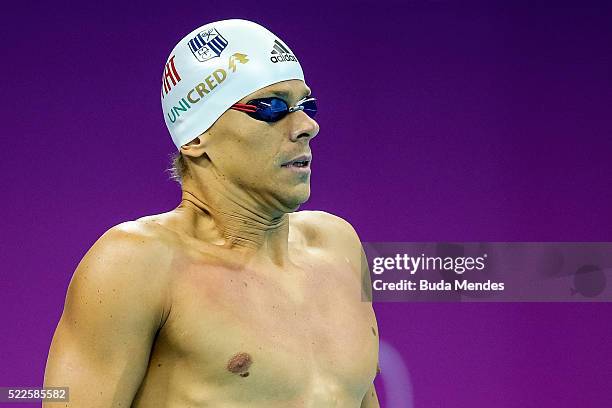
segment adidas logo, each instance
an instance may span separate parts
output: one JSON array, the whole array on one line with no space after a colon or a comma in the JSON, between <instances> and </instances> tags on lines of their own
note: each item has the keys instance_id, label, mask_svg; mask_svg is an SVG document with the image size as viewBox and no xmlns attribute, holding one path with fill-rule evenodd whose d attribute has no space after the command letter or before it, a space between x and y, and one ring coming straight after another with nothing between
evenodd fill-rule
<instances>
[{"instance_id":1,"label":"adidas logo","mask_svg":"<svg viewBox=\"0 0 612 408\"><path fill-rule=\"evenodd\" d=\"M274 63L288 61L293 61L297 62L297 58L292 54L290 52L279 40L275 40L270 59Z\"/></svg>"}]
</instances>

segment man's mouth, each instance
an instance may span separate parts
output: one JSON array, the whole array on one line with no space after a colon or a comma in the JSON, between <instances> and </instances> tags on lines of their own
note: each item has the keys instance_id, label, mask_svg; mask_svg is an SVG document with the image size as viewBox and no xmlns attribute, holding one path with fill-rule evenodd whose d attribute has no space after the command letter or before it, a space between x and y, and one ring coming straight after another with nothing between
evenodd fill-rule
<instances>
[{"instance_id":1,"label":"man's mouth","mask_svg":"<svg viewBox=\"0 0 612 408\"><path fill-rule=\"evenodd\" d=\"M289 163L288 163L281 166L282 167L308 167L308 166L310 162L308 161L297 161Z\"/></svg>"},{"instance_id":2,"label":"man's mouth","mask_svg":"<svg viewBox=\"0 0 612 408\"><path fill-rule=\"evenodd\" d=\"M295 158L281 165L281 167L290 168L308 168L313 157L305 155L301 155L301 156Z\"/></svg>"}]
</instances>

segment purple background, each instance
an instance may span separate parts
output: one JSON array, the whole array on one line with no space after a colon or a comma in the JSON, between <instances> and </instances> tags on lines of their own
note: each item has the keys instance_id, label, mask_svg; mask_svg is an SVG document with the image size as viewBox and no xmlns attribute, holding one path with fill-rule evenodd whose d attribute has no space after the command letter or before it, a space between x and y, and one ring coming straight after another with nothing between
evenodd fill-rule
<instances>
[{"instance_id":1,"label":"purple background","mask_svg":"<svg viewBox=\"0 0 612 408\"><path fill-rule=\"evenodd\" d=\"M143 215L171 210L181 195L164 171L173 146L163 123L159 99L163 63L177 40L196 27L211 20L236 17L257 20L286 40L302 62L309 85L320 100L320 134L313 142L312 198L303 209L321 209L347 218L366 241L611 241L612 169L611 8L592 4L580 6L449 2L378 2L219 2L215 1L147 3L84 2L77 5L3 6L2 37L3 224L0 257L2 289L0 347L0 386L41 385L50 340L62 308L65 291L74 268L91 244L110 226ZM612 374L612 304L516 304L395 304L376 304L382 340L399 351L410 376L415 407L598 407L610 405ZM378 380L380 399L388 390Z\"/></svg>"}]
</instances>

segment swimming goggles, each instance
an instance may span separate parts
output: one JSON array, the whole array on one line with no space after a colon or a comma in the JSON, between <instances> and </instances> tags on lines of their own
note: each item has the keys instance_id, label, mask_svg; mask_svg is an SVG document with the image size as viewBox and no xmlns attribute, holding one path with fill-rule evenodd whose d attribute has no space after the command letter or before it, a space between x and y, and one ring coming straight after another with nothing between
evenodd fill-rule
<instances>
[{"instance_id":1,"label":"swimming goggles","mask_svg":"<svg viewBox=\"0 0 612 408\"><path fill-rule=\"evenodd\" d=\"M304 111L310 118L314 118L317 111L316 99L312 97L308 97L298 102L295 106L291 107L282 99L277 97L269 97L250 100L245 104L237 103L229 108L247 113L251 117L257 120L268 122L275 122L280 120L290 113L300 110Z\"/></svg>"}]
</instances>

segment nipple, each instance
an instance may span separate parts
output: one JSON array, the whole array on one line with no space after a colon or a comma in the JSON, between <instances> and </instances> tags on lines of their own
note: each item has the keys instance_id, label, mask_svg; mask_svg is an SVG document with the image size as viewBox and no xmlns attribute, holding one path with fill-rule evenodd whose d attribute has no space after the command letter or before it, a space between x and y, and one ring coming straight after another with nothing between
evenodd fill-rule
<instances>
[{"instance_id":1,"label":"nipple","mask_svg":"<svg viewBox=\"0 0 612 408\"><path fill-rule=\"evenodd\" d=\"M247 377L249 374L248 370L252 363L251 355L241 352L236 354L228 361L227 366L227 370L232 373L238 374L242 377Z\"/></svg>"}]
</instances>

